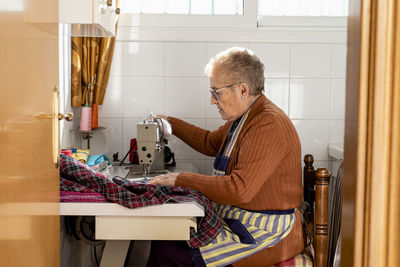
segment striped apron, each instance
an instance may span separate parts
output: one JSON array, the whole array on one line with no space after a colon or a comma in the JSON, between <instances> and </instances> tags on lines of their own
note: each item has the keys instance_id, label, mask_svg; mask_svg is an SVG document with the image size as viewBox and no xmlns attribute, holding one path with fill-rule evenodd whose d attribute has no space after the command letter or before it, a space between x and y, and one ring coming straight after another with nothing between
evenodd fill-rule
<instances>
[{"instance_id":1,"label":"striped apron","mask_svg":"<svg viewBox=\"0 0 400 267\"><path fill-rule=\"evenodd\" d=\"M252 211L246 210L233 206L214 203L219 214L223 220L223 226L221 231L217 238L207 245L199 248L198 252L192 253L195 266L225 266L249 256L266 248L274 246L286 237L293 228L295 221L295 209L279 211ZM239 134L248 116L251 106L242 117L233 133L228 145L222 155L217 155L214 164L213 175L222 176L224 175L230 159L230 155L237 140Z\"/></svg>"}]
</instances>

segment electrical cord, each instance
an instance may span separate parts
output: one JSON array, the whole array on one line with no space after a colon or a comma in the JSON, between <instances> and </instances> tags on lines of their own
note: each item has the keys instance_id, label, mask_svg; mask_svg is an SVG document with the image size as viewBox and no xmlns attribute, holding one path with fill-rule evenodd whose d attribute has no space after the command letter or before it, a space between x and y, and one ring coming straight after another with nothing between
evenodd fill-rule
<instances>
[{"instance_id":1,"label":"electrical cord","mask_svg":"<svg viewBox=\"0 0 400 267\"><path fill-rule=\"evenodd\" d=\"M119 166L123 166L122 165L124 162L126 158L135 146L137 144L136 139L135 141L132 145L127 153L124 157L119 165Z\"/></svg>"},{"instance_id":2,"label":"electrical cord","mask_svg":"<svg viewBox=\"0 0 400 267\"><path fill-rule=\"evenodd\" d=\"M93 255L95 259L96 265L98 267L100 266L100 264L97 254L97 247L99 246L93 245L92 244L93 250L94 255ZM104 250L105 243L102 247L102 250ZM93 236L94 233L91 234L91 238L92 240Z\"/></svg>"}]
</instances>

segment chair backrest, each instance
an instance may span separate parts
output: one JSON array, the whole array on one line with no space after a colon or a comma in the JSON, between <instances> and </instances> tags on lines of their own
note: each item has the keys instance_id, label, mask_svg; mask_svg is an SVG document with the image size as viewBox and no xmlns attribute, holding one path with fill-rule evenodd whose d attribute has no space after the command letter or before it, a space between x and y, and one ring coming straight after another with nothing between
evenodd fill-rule
<instances>
[{"instance_id":1,"label":"chair backrest","mask_svg":"<svg viewBox=\"0 0 400 267\"><path fill-rule=\"evenodd\" d=\"M305 167L304 165L304 201L309 204L309 209L306 211L308 220L309 229L313 229L314 262L314 267L327 267L327 255L328 233L328 189L330 173L326 168L320 168L315 171L313 165L314 159L312 155L308 154L304 158Z\"/></svg>"}]
</instances>

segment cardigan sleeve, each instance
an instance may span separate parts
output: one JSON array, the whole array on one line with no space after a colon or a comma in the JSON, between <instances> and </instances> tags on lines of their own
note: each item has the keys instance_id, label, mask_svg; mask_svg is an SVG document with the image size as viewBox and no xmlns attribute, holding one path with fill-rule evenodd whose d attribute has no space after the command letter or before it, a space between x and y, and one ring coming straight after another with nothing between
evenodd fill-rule
<instances>
[{"instance_id":1,"label":"cardigan sleeve","mask_svg":"<svg viewBox=\"0 0 400 267\"><path fill-rule=\"evenodd\" d=\"M205 130L201 128L191 124L179 119L172 117L168 117L168 121L171 123L172 129L172 133L183 141L191 147L197 151L208 156L216 156L217 153L223 141L225 133L229 127L229 123L226 123L218 129L214 131Z\"/></svg>"},{"instance_id":2,"label":"cardigan sleeve","mask_svg":"<svg viewBox=\"0 0 400 267\"><path fill-rule=\"evenodd\" d=\"M266 119L252 121L252 126L244 133L242 138L236 144L239 149L238 162L232 170L230 174L222 177L201 175L192 173L181 173L177 178L176 185L187 187L200 191L213 201L223 204L236 205L244 204L252 200L253 198L286 156L287 152L285 145L285 136L282 132L282 128L274 116L270 116Z\"/></svg>"}]
</instances>

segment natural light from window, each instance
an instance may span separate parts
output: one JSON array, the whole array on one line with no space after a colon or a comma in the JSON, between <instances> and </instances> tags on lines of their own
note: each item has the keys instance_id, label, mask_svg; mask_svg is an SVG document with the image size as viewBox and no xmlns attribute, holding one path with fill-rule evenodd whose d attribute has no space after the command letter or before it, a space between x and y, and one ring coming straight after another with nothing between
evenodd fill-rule
<instances>
[{"instance_id":1,"label":"natural light from window","mask_svg":"<svg viewBox=\"0 0 400 267\"><path fill-rule=\"evenodd\" d=\"M243 14L243 0L121 0L120 5L124 13L139 14L139 13L148 14L196 14L213 15L211 14L220 15L239 15Z\"/></svg>"},{"instance_id":2,"label":"natural light from window","mask_svg":"<svg viewBox=\"0 0 400 267\"><path fill-rule=\"evenodd\" d=\"M348 0L259 0L259 6L258 10L260 16L348 16Z\"/></svg>"}]
</instances>

